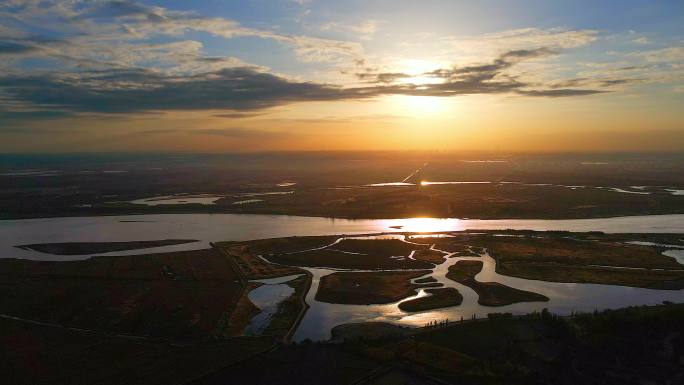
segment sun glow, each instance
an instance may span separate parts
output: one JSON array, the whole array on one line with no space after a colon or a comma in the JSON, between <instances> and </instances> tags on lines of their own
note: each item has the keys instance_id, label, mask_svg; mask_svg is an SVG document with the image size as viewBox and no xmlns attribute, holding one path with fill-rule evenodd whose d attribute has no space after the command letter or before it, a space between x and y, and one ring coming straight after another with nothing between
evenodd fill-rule
<instances>
[{"instance_id":1,"label":"sun glow","mask_svg":"<svg viewBox=\"0 0 684 385\"><path fill-rule=\"evenodd\" d=\"M418 116L423 118L434 117L439 117L451 109L454 102L450 99L452 98L427 96L395 96L391 97L393 104L397 105L398 109L413 116Z\"/></svg>"},{"instance_id":2,"label":"sun glow","mask_svg":"<svg viewBox=\"0 0 684 385\"><path fill-rule=\"evenodd\" d=\"M442 64L436 61L412 59L407 59L401 61L397 66L397 72L404 73L410 75L410 76L400 80L401 83L408 84L420 85L440 83L441 79L429 75L430 72L443 68L445 68Z\"/></svg>"}]
</instances>

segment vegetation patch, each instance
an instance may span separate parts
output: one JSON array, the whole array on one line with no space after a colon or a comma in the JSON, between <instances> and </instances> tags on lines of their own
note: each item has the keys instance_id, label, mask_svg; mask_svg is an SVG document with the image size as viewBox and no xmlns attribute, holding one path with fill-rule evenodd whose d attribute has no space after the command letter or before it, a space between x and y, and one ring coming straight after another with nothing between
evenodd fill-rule
<instances>
[{"instance_id":1,"label":"vegetation patch","mask_svg":"<svg viewBox=\"0 0 684 385\"><path fill-rule=\"evenodd\" d=\"M398 239L344 239L332 247L337 250L338 250L369 255L386 256L386 257L395 256L407 256L414 250L427 250L430 245L419 245L408 243Z\"/></svg>"},{"instance_id":2,"label":"vegetation patch","mask_svg":"<svg viewBox=\"0 0 684 385\"><path fill-rule=\"evenodd\" d=\"M658 248L610 241L609 238L605 240L600 239L588 240L580 235L576 237L574 233L567 233L565 237L559 236L537 237L488 237L487 242L487 248L490 254L502 264L538 263L542 262L569 265L576 265L583 266L592 265L645 268L674 269L682 269L682 265L676 262L673 258L662 255Z\"/></svg>"},{"instance_id":3,"label":"vegetation patch","mask_svg":"<svg viewBox=\"0 0 684 385\"><path fill-rule=\"evenodd\" d=\"M415 283L431 283L438 282L434 277L430 276L426 277L417 279L414 280Z\"/></svg>"},{"instance_id":4,"label":"vegetation patch","mask_svg":"<svg viewBox=\"0 0 684 385\"><path fill-rule=\"evenodd\" d=\"M138 241L120 242L76 242L54 243L31 244L14 246L18 248L56 255L85 255L121 251L150 248L197 242L197 240L177 239L166 239L164 240Z\"/></svg>"},{"instance_id":5,"label":"vegetation patch","mask_svg":"<svg viewBox=\"0 0 684 385\"><path fill-rule=\"evenodd\" d=\"M419 271L393 272L338 272L322 277L315 299L322 302L344 304L382 304L394 302L415 294L415 290L424 286L411 283L410 280L429 273L429 269Z\"/></svg>"},{"instance_id":6,"label":"vegetation patch","mask_svg":"<svg viewBox=\"0 0 684 385\"><path fill-rule=\"evenodd\" d=\"M308 267L323 267L343 269L364 269L373 270L396 269L428 269L433 267L433 264L428 262L410 259L406 256L392 256L388 253L368 254L360 254L342 251L335 249L323 249L298 253L286 254L279 254L268 257L270 261L280 264Z\"/></svg>"},{"instance_id":7,"label":"vegetation patch","mask_svg":"<svg viewBox=\"0 0 684 385\"><path fill-rule=\"evenodd\" d=\"M437 265L442 263L446 260L445 258L445 254L439 251L428 249L426 250L416 250L414 254L413 253L413 258L420 261L423 261Z\"/></svg>"},{"instance_id":8,"label":"vegetation patch","mask_svg":"<svg viewBox=\"0 0 684 385\"><path fill-rule=\"evenodd\" d=\"M374 339L401 336L407 336L412 334L419 330L415 328L402 326L384 322L364 322L360 323L350 323L335 326L331 331L331 341L337 342L350 341L364 339Z\"/></svg>"},{"instance_id":9,"label":"vegetation patch","mask_svg":"<svg viewBox=\"0 0 684 385\"><path fill-rule=\"evenodd\" d=\"M265 255L285 253L295 252L324 247L334 242L339 237L333 236L304 236L300 237L296 236L294 237L274 238L241 242L241 244L245 244L250 252L254 254L260 254Z\"/></svg>"},{"instance_id":10,"label":"vegetation patch","mask_svg":"<svg viewBox=\"0 0 684 385\"><path fill-rule=\"evenodd\" d=\"M0 289L14 294L0 297L0 308L4 314L87 329L95 329L110 332L178 339L201 338L211 335L226 313L232 311L244 289L239 276L226 258L214 249L130 256L99 257L81 261L55 262L5 259L0 261Z\"/></svg>"},{"instance_id":11,"label":"vegetation patch","mask_svg":"<svg viewBox=\"0 0 684 385\"><path fill-rule=\"evenodd\" d=\"M445 237L436 236L432 237L427 237L411 238L412 242L428 244L429 245L435 245L435 248L450 253L456 253L457 256L473 256L475 257L480 256L472 251L472 245L483 237L480 235L472 235L467 232L453 233L453 236Z\"/></svg>"},{"instance_id":12,"label":"vegetation patch","mask_svg":"<svg viewBox=\"0 0 684 385\"><path fill-rule=\"evenodd\" d=\"M487 241L489 253L497 262L496 271L501 274L522 278L558 282L591 283L675 290L684 288L684 269L676 260L661 253L662 247L657 247L629 244L615 240L616 236L593 234L576 234L568 233L563 236L508 238L491 238Z\"/></svg>"},{"instance_id":13,"label":"vegetation patch","mask_svg":"<svg viewBox=\"0 0 684 385\"><path fill-rule=\"evenodd\" d=\"M553 282L590 283L648 288L652 289L675 290L684 289L684 272L678 271L636 269L592 266L577 266L549 263L503 264L499 267L497 262L497 272L501 274L526 279L540 280Z\"/></svg>"},{"instance_id":14,"label":"vegetation patch","mask_svg":"<svg viewBox=\"0 0 684 385\"><path fill-rule=\"evenodd\" d=\"M497 282L478 282L474 277L481 271L483 264L481 261L475 261L463 260L456 263L450 267L446 277L469 287L473 289L479 296L478 303L485 306L502 306L520 302L548 301L549 298L540 294L513 288Z\"/></svg>"},{"instance_id":15,"label":"vegetation patch","mask_svg":"<svg viewBox=\"0 0 684 385\"><path fill-rule=\"evenodd\" d=\"M464 299L458 290L454 288L435 288L424 290L431 295L408 300L400 303L399 308L403 311L412 312L416 312L436 309L441 308L457 306L461 304Z\"/></svg>"},{"instance_id":16,"label":"vegetation patch","mask_svg":"<svg viewBox=\"0 0 684 385\"><path fill-rule=\"evenodd\" d=\"M261 258L249 249L249 244L228 242L230 243L221 243L214 245L225 254L227 259L237 266L241 276L247 279L262 279L279 277L304 273L304 271L296 267L277 265L269 262Z\"/></svg>"}]
</instances>

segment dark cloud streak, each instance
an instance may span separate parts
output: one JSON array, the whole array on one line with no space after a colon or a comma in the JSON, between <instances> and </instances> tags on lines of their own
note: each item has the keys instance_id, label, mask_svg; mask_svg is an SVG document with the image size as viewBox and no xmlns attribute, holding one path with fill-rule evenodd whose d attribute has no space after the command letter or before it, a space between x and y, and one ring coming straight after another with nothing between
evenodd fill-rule
<instances>
[{"instance_id":1,"label":"dark cloud streak","mask_svg":"<svg viewBox=\"0 0 684 385\"><path fill-rule=\"evenodd\" d=\"M591 95L609 92L605 90L581 89L546 89L542 90L517 90L516 93L527 96L550 97L559 97L582 96Z\"/></svg>"},{"instance_id":2,"label":"dark cloud streak","mask_svg":"<svg viewBox=\"0 0 684 385\"><path fill-rule=\"evenodd\" d=\"M169 75L149 70L133 68L83 72L79 74L46 74L30 76L10 76L0 77L0 91L18 101L40 107L78 113L134 113L177 110L231 110L239 114L295 102L350 100L371 98L383 95L448 96L486 94L516 93L520 95L544 97L581 96L608 92L602 89L583 89L567 88L572 82L554 88L553 84L541 88L521 81L504 72L522 60L555 54L551 50L543 48L534 50L518 50L506 52L490 63L432 71L423 75L442 79L439 83L422 84L396 83L395 80L412 77L403 73L372 74L364 75L379 81L375 85L347 88L327 84L294 81L250 67L231 68L195 75ZM600 87L623 84L624 80L614 79L596 83Z\"/></svg>"},{"instance_id":3,"label":"dark cloud streak","mask_svg":"<svg viewBox=\"0 0 684 385\"><path fill-rule=\"evenodd\" d=\"M7 54L21 54L31 52L37 50L35 47L28 45L16 42L6 41L0 41L0 55Z\"/></svg>"}]
</instances>

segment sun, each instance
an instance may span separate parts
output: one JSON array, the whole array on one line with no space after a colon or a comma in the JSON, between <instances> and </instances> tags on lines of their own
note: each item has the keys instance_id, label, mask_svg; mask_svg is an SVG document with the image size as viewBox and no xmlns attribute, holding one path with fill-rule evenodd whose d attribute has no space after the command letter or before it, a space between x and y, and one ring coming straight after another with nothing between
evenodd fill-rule
<instances>
[{"instance_id":1,"label":"sun","mask_svg":"<svg viewBox=\"0 0 684 385\"><path fill-rule=\"evenodd\" d=\"M444 115L452 105L446 97L403 95L390 96L392 103L400 110L410 115L423 118L440 117ZM408 85L413 85L418 87L441 83L443 79L430 75L429 73L436 70L447 68L448 64L436 60L418 59L404 59L397 62L393 67L393 72L397 72L409 75L399 80L399 84Z\"/></svg>"},{"instance_id":2,"label":"sun","mask_svg":"<svg viewBox=\"0 0 684 385\"><path fill-rule=\"evenodd\" d=\"M429 72L444 68L443 64L437 61L417 59L405 59L400 61L396 67L398 72L409 75L409 77L403 78L400 82L404 84L424 85L429 84L435 84L440 82L440 79L429 75Z\"/></svg>"}]
</instances>

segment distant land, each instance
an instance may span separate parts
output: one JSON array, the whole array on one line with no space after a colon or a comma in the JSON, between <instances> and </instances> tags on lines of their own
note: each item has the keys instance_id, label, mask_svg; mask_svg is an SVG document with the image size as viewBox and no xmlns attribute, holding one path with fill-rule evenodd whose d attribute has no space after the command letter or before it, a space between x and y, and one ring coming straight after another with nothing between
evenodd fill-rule
<instances>
[{"instance_id":1,"label":"distant land","mask_svg":"<svg viewBox=\"0 0 684 385\"><path fill-rule=\"evenodd\" d=\"M248 213L330 217L358 219L422 217L500 219L509 218L536 218L553 219L684 213L684 156L673 154L517 154L510 155L407 152L312 152L211 155L192 154L170 155L0 155L0 219L20 218L167 213Z\"/></svg>"}]
</instances>

